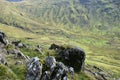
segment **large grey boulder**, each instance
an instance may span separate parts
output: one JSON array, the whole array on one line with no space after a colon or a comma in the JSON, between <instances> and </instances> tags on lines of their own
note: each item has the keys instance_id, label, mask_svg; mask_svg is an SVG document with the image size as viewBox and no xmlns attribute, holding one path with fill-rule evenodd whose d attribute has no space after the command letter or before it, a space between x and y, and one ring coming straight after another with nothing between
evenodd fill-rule
<instances>
[{"instance_id":1,"label":"large grey boulder","mask_svg":"<svg viewBox=\"0 0 120 80\"><path fill-rule=\"evenodd\" d=\"M68 47L60 46L55 44L51 44L50 48L48 49L54 49L57 53L58 51L57 55L58 53L58 59L62 61L62 62L68 66L72 66L76 72L78 72L82 69L84 68L84 63L86 55L83 49L76 47Z\"/></svg>"},{"instance_id":2,"label":"large grey boulder","mask_svg":"<svg viewBox=\"0 0 120 80\"><path fill-rule=\"evenodd\" d=\"M54 69L54 70L51 74L51 80L68 80L68 69L62 62L58 62L58 63Z\"/></svg>"},{"instance_id":3,"label":"large grey boulder","mask_svg":"<svg viewBox=\"0 0 120 80\"><path fill-rule=\"evenodd\" d=\"M32 58L28 61L26 65L27 69L26 79L24 80L40 80L42 73L42 65L40 61L39 63L39 58L38 57L34 57Z\"/></svg>"},{"instance_id":4,"label":"large grey boulder","mask_svg":"<svg viewBox=\"0 0 120 80\"><path fill-rule=\"evenodd\" d=\"M55 57L51 56L47 56L49 57L46 57L45 62L48 68L50 68L50 71L54 71L53 70L56 65L56 61Z\"/></svg>"},{"instance_id":5,"label":"large grey boulder","mask_svg":"<svg viewBox=\"0 0 120 80\"><path fill-rule=\"evenodd\" d=\"M55 57L51 56L48 56L48 58L47 56L45 60L46 64L46 65L49 69L49 71L45 71L44 75L42 79L44 80L45 79L48 80L68 80L68 75L70 72L71 77L71 80L74 80L74 68L72 67L68 67L65 65L63 64L65 63L60 62L56 62L56 61ZM48 74L49 73L51 74ZM44 78L44 79L43 79L43 78Z\"/></svg>"},{"instance_id":6,"label":"large grey boulder","mask_svg":"<svg viewBox=\"0 0 120 80\"><path fill-rule=\"evenodd\" d=\"M1 53L0 56L0 64L4 64L4 65L8 66L8 64L6 60L2 55Z\"/></svg>"}]
</instances>

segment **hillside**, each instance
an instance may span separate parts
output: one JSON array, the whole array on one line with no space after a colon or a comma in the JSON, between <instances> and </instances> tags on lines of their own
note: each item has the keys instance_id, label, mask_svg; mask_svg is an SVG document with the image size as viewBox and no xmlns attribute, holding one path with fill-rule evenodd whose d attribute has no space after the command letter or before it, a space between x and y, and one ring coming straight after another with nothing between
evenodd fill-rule
<instances>
[{"instance_id":1,"label":"hillside","mask_svg":"<svg viewBox=\"0 0 120 80\"><path fill-rule=\"evenodd\" d=\"M119 26L120 26L119 22L120 20L120 16L119 5L120 1L108 0L110 1L98 0L85 0L87 1L79 0L74 0L76 1L69 0L53 1L55 0L50 1L44 0L38 0L34 1L30 0L26 0L24 1L18 2L14 3L14 2L1 1L0 5L1 10L0 21L1 23L14 26L33 33L43 34L47 34L43 32L46 32L50 34L55 30L57 31L60 30L64 28L66 30L67 28L67 31L72 28L72 32L74 32L79 29L83 28L89 30L93 32L103 32L104 36L109 36L110 33L112 36L120 37L119 31L120 32ZM56 27L59 28L58 30L56 30ZM65 33L63 30L61 31L64 33ZM7 6L4 6L5 5ZM111 33L112 31L112 34Z\"/></svg>"},{"instance_id":2,"label":"hillside","mask_svg":"<svg viewBox=\"0 0 120 80\"><path fill-rule=\"evenodd\" d=\"M120 75L120 62L119 64L120 58L119 59L120 53L120 5L119 7L120 1L118 0L66 0L21 0L16 2L12 1L0 0L0 30L1 30L6 33L9 40L21 40L25 43L34 46L38 44L40 44L47 49L52 43L72 45L80 47L84 49L87 55L85 63L90 69L90 66L97 66L101 68L105 71L113 76L113 78L119 79ZM77 74L77 78L79 79L79 75L81 75L82 74ZM23 50L23 52L27 53L27 52ZM86 73L85 76L83 73L83 77L85 77Z\"/></svg>"},{"instance_id":3,"label":"hillside","mask_svg":"<svg viewBox=\"0 0 120 80\"><path fill-rule=\"evenodd\" d=\"M45 0L41 1L37 0L39 1L31 1L34 3L29 2L29 5L24 3L24 5L20 6L22 5L18 6L23 10L26 11L26 12L31 14L38 18L39 18L39 20L43 22L45 21L49 23L54 25L62 23L61 24L67 25L73 27L71 26L86 27L91 27L95 26L97 28L103 29L103 30L109 27L118 27L120 18L119 5L120 1L108 0L109 1L99 0L85 0L87 1L81 0L73 0L75 1L69 0L64 0L58 1L54 0L50 1ZM34 5L35 4L37 5Z\"/></svg>"}]
</instances>

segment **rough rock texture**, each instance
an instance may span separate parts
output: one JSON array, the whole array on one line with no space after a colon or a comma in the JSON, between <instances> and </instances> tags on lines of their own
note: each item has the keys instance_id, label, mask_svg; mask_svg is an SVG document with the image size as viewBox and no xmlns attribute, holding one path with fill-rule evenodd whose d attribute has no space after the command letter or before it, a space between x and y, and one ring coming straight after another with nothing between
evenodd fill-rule
<instances>
[{"instance_id":1,"label":"rough rock texture","mask_svg":"<svg viewBox=\"0 0 120 80\"><path fill-rule=\"evenodd\" d=\"M61 61L62 59L62 63L63 61L66 65L71 66L75 69L76 72L78 72L83 68L86 55L85 54L84 50L81 49L77 47L67 48L65 48L65 47L54 44L51 44L50 48L48 49L54 49L57 53L58 51L58 57Z\"/></svg>"},{"instance_id":2,"label":"rough rock texture","mask_svg":"<svg viewBox=\"0 0 120 80\"><path fill-rule=\"evenodd\" d=\"M27 63L27 71L26 80L40 80L42 73L42 65L39 61L39 58L38 57L34 57L30 59Z\"/></svg>"}]
</instances>

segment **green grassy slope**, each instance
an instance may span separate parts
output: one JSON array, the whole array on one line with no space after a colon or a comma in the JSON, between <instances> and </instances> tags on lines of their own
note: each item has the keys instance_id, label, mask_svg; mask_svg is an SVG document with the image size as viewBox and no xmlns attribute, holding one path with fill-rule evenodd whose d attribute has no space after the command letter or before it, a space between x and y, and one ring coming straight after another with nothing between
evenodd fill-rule
<instances>
[{"instance_id":1,"label":"green grassy slope","mask_svg":"<svg viewBox=\"0 0 120 80\"><path fill-rule=\"evenodd\" d=\"M118 47L119 47L119 45L117 46L109 45L105 43L110 39L106 39L106 38L102 36L97 34L93 34L89 32L83 33L85 32L80 31L80 35L78 34L79 35L70 34L73 35L69 38L57 36L47 35L41 35L33 34L23 31L20 29L8 26L2 25L1 27L0 25L0 29L4 31L5 33L6 31L6 33L10 39L12 38L16 39L20 39L26 43L28 43L32 45L40 44L44 46L43 47L47 48L49 47L51 43L64 44L74 45L77 46L82 47L85 51L87 56L86 57L86 65L89 65L94 66L94 65L98 66L115 77L118 78L120 73L119 74L120 70L120 66L118 65L120 65L119 61L120 61L119 55L120 55L119 53L120 51ZM27 50L23 50L23 53L27 54L27 55L33 51ZM26 40L26 37L27 39L29 34L29 38L33 38L30 40ZM79 77L77 74L76 76L78 76L77 78ZM81 77L85 78L82 76L81 76ZM31 55L34 56L35 56L35 55ZM34 52L32 53L34 54ZM76 79L78 80L80 79ZM14 71L14 68L13 69Z\"/></svg>"},{"instance_id":2,"label":"green grassy slope","mask_svg":"<svg viewBox=\"0 0 120 80\"><path fill-rule=\"evenodd\" d=\"M27 12L37 17L40 21L44 22L45 21L54 25L62 23L61 24L72 26L74 25L82 27L91 27L95 26L100 29L104 29L102 30L112 27L110 28L120 25L119 22L120 18L119 5L120 1L119 0L113 1L115 0L109 0L107 1L103 0L97 1L99 0L85 0L87 1L81 0L63 0L59 1L53 0L49 1L45 0L38 1L40 0L33 1L31 0L31 2L24 3L24 5L19 5L18 7Z\"/></svg>"},{"instance_id":3,"label":"green grassy slope","mask_svg":"<svg viewBox=\"0 0 120 80\"><path fill-rule=\"evenodd\" d=\"M2 80L7 80L5 79L13 80L17 79L16 73L15 75L14 72L9 69L5 66L1 64L0 65L0 73L1 71L0 78Z\"/></svg>"},{"instance_id":4,"label":"green grassy slope","mask_svg":"<svg viewBox=\"0 0 120 80\"><path fill-rule=\"evenodd\" d=\"M0 30L4 31L4 32L8 35L9 39L21 39L23 42L31 44L31 45L40 44L44 45L47 49L51 43L64 44L66 44L78 46L84 49L86 53L87 57L86 58L86 65L96 65L103 69L107 72L111 74L116 78L120 77L120 57L119 59L120 53L120 25L119 20L120 22L120 16L119 5L120 1L118 0L107 0L109 1L103 0L73 0L62 0L58 1L54 0L26 0L22 2L12 3L2 0L4 1L0 1ZM78 80L83 77L87 77L83 74L83 75L79 77L80 73L79 75L76 74ZM26 50L23 50L24 53L27 54ZM17 75L18 73L14 71L16 70L14 68L13 70ZM25 39L27 38L32 38L30 39Z\"/></svg>"}]
</instances>

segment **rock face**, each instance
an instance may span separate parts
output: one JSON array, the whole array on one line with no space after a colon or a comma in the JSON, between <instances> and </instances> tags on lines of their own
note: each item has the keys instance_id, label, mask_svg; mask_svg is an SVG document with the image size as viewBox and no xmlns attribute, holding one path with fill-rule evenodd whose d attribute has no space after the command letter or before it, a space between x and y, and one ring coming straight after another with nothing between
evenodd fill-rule
<instances>
[{"instance_id":1,"label":"rock face","mask_svg":"<svg viewBox=\"0 0 120 80\"><path fill-rule=\"evenodd\" d=\"M42 80L50 80L50 71L45 71L43 74L43 75L41 79Z\"/></svg>"},{"instance_id":2,"label":"rock face","mask_svg":"<svg viewBox=\"0 0 120 80\"><path fill-rule=\"evenodd\" d=\"M26 80L40 80L42 73L42 65L39 61L39 58L38 57L34 57L30 59L27 63L27 71Z\"/></svg>"},{"instance_id":3,"label":"rock face","mask_svg":"<svg viewBox=\"0 0 120 80\"><path fill-rule=\"evenodd\" d=\"M71 66L76 70L74 71L80 71L82 68L84 64L86 54L85 56L85 54L84 50L81 49L76 47L70 48L65 48L61 46L54 44L53 43L49 49L54 49L57 53L58 51L58 58L61 59L62 59L62 60L66 65Z\"/></svg>"},{"instance_id":4,"label":"rock face","mask_svg":"<svg viewBox=\"0 0 120 80\"><path fill-rule=\"evenodd\" d=\"M48 68L48 70L43 73L43 75L42 80L68 80L68 74L72 75L71 76L71 79L69 80L74 80L74 69L72 67L68 67L65 65L63 64L65 63L60 62L56 62L55 57L51 56L50 56L46 57L45 61L46 59L45 63Z\"/></svg>"},{"instance_id":5,"label":"rock face","mask_svg":"<svg viewBox=\"0 0 120 80\"><path fill-rule=\"evenodd\" d=\"M8 40L6 38L6 34L1 31L0 32L0 42L4 44L5 45L7 45Z\"/></svg>"},{"instance_id":6,"label":"rock face","mask_svg":"<svg viewBox=\"0 0 120 80\"><path fill-rule=\"evenodd\" d=\"M45 64L47 68L46 70L44 66L43 68L43 65L40 61L39 63L39 58L38 57L34 57L28 60L27 64L26 62L27 69L26 80L68 80L68 74L70 74L71 75L70 80L74 80L74 70L72 67L68 67L66 66L61 62L56 62L55 58L52 56L48 56L48 58L47 56L45 60Z\"/></svg>"},{"instance_id":7,"label":"rock face","mask_svg":"<svg viewBox=\"0 0 120 80\"><path fill-rule=\"evenodd\" d=\"M51 74L51 80L65 80L63 79L68 80L68 74L67 76L68 70L68 69L62 62L58 62L58 63L54 69L54 70Z\"/></svg>"},{"instance_id":8,"label":"rock face","mask_svg":"<svg viewBox=\"0 0 120 80\"><path fill-rule=\"evenodd\" d=\"M2 55L1 53L0 55L0 64L4 64L4 65L8 66L7 62Z\"/></svg>"},{"instance_id":9,"label":"rock face","mask_svg":"<svg viewBox=\"0 0 120 80\"><path fill-rule=\"evenodd\" d=\"M46 66L51 69L50 70L50 71L54 71L53 70L56 65L56 61L55 57L51 56L47 56L49 57L46 57L45 62L46 62Z\"/></svg>"}]
</instances>

